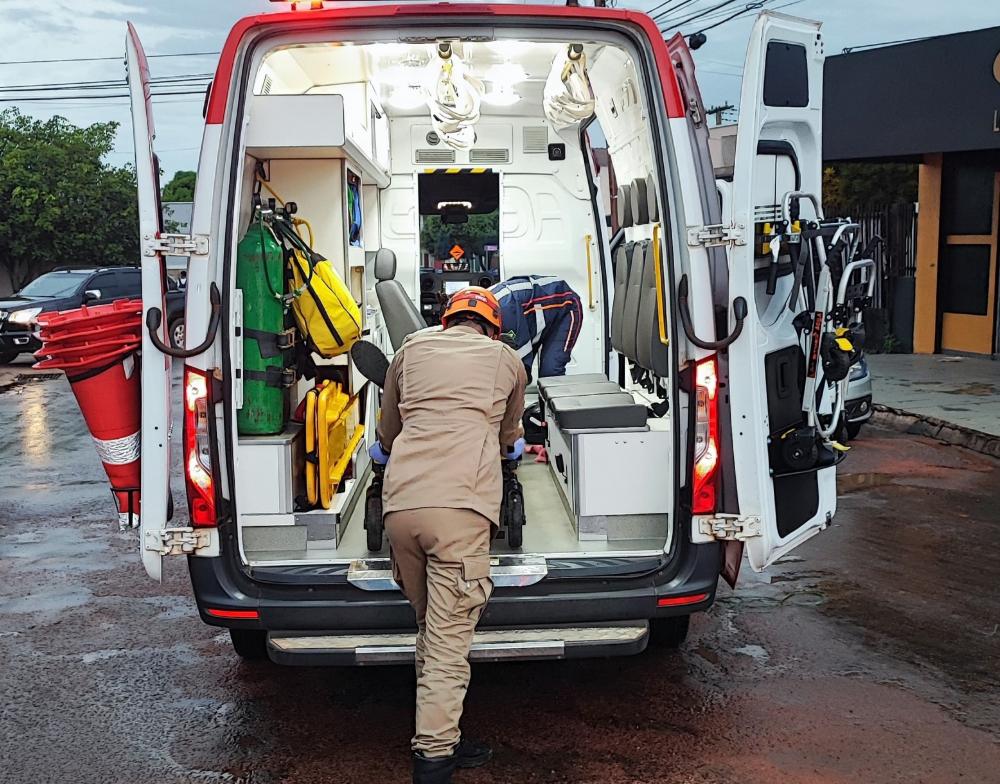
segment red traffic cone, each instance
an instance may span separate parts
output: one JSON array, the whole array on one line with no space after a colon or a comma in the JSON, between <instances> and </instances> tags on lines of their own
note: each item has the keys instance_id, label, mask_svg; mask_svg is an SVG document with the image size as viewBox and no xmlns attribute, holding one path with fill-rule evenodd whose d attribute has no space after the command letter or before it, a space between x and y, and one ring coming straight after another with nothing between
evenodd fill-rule
<instances>
[{"instance_id":1,"label":"red traffic cone","mask_svg":"<svg viewBox=\"0 0 1000 784\"><path fill-rule=\"evenodd\" d=\"M138 526L140 507L140 409L141 393L139 364L134 353L110 364L75 375L67 376L107 474L117 503L119 524L122 529Z\"/></svg>"},{"instance_id":2,"label":"red traffic cone","mask_svg":"<svg viewBox=\"0 0 1000 784\"><path fill-rule=\"evenodd\" d=\"M137 351L141 341L141 300L124 300L109 304L43 315L38 320L43 347L36 353L36 368L58 368L65 371L109 479L117 503L120 528L138 527L140 508L140 424L141 386Z\"/></svg>"}]
</instances>

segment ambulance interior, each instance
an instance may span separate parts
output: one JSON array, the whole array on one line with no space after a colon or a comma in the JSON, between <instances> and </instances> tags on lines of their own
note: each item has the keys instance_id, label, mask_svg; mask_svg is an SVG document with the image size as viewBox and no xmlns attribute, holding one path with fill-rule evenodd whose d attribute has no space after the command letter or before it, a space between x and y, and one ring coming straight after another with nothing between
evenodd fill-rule
<instances>
[{"instance_id":1,"label":"ambulance interior","mask_svg":"<svg viewBox=\"0 0 1000 784\"><path fill-rule=\"evenodd\" d=\"M518 274L554 275L567 281L582 299L583 323L567 376L530 385L528 404L538 398L547 424L548 464L526 456L518 469L526 508L522 547L513 551L501 534L492 551L584 557L658 555L670 549L679 472L669 379L672 374L670 315L657 282L670 245L657 176L643 62L625 38L597 31L580 41L556 30L503 35L498 27L495 41L442 37L439 30L402 41L333 40L331 32L310 41L275 39L255 55L255 75L247 90L240 149L243 153L234 247L252 219L253 194L293 202L312 228L312 248L334 263L364 314L363 336L392 356L402 332L437 323L447 295L466 285L490 285ZM231 439L241 554L250 567L339 563L374 556L366 544L364 518L379 395L345 354L327 360L314 355L320 377L339 383L347 401L328 442L334 452L317 465L311 479L327 483L330 504L310 503L303 426L290 419L279 434L237 434ZM293 412L315 381L301 378L287 391ZM242 338L230 329L231 354L240 355ZM233 398L238 406L243 394L235 377Z\"/></svg>"}]
</instances>

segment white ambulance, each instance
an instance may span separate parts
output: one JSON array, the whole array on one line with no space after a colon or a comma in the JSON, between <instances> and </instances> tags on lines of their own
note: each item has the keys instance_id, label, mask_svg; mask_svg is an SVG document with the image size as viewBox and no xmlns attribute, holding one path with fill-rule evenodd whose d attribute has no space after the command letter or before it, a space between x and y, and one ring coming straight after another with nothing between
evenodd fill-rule
<instances>
[{"instance_id":1,"label":"white ambulance","mask_svg":"<svg viewBox=\"0 0 1000 784\"><path fill-rule=\"evenodd\" d=\"M734 582L743 553L759 571L828 526L836 510L837 431L846 381L840 378L869 274L848 223L824 220L820 209L823 40L817 22L764 12L754 25L744 71L734 178L717 185L708 151L708 129L690 52L682 36L665 41L654 20L635 10L540 2L457 3L304 3L239 20L229 35L208 93L190 236L166 234L161 223L149 74L139 37L129 25L127 48L140 200L143 276L141 557L148 574L158 580L164 556L186 555L202 619L230 629L237 653L296 665L392 663L413 659L414 614L390 577L387 544L372 552L363 520L379 394L344 354L315 364L347 396L352 433L327 505L311 502L303 488L310 458L294 416L276 434L242 434L237 424L246 389L243 291L236 286L236 248L258 210L292 201L312 226L311 248L332 262L362 309L364 337L391 354L403 334L433 322L444 299L457 288L534 274L562 278L580 294L582 323L567 376L540 380L528 390L544 418L549 462L520 465L526 522L519 548L499 537L493 545L494 592L472 646L472 659L555 658L640 652L651 640L683 641L690 614L712 605L720 572ZM170 349L162 321L166 255L187 255L186 349ZM174 520L169 488L171 450L182 450L189 516ZM171 423L171 359L183 360L183 423ZM291 370L282 388L293 411L314 383Z\"/></svg>"}]
</instances>

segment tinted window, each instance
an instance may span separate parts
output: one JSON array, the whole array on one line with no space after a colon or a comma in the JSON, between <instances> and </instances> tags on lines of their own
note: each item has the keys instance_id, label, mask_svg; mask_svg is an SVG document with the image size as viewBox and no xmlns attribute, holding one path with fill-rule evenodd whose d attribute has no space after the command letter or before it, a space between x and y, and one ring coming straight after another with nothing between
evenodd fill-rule
<instances>
[{"instance_id":1,"label":"tinted window","mask_svg":"<svg viewBox=\"0 0 1000 784\"><path fill-rule=\"evenodd\" d=\"M991 246L983 245L944 245L941 252L939 280L939 293L942 310L946 312L974 315L987 315Z\"/></svg>"},{"instance_id":2,"label":"tinted window","mask_svg":"<svg viewBox=\"0 0 1000 784\"><path fill-rule=\"evenodd\" d=\"M992 167L974 160L949 162L945 169L941 198L943 235L972 234L984 235L992 233L994 185L995 171Z\"/></svg>"},{"instance_id":3,"label":"tinted window","mask_svg":"<svg viewBox=\"0 0 1000 784\"><path fill-rule=\"evenodd\" d=\"M808 73L806 51L802 45L771 41L767 47L763 91L764 105L782 107L804 107L809 104Z\"/></svg>"},{"instance_id":4,"label":"tinted window","mask_svg":"<svg viewBox=\"0 0 1000 784\"><path fill-rule=\"evenodd\" d=\"M75 293L90 274L86 272L50 272L41 276L24 287L18 294L28 297L56 297L67 296Z\"/></svg>"},{"instance_id":5,"label":"tinted window","mask_svg":"<svg viewBox=\"0 0 1000 784\"><path fill-rule=\"evenodd\" d=\"M127 297L141 297L141 274L139 270L127 270L118 273L117 285L119 290L118 296Z\"/></svg>"},{"instance_id":6,"label":"tinted window","mask_svg":"<svg viewBox=\"0 0 1000 784\"><path fill-rule=\"evenodd\" d=\"M101 293L100 299L110 299L118 296L119 287L118 287L116 274L112 272L96 274L87 285L87 290L99 290Z\"/></svg>"}]
</instances>

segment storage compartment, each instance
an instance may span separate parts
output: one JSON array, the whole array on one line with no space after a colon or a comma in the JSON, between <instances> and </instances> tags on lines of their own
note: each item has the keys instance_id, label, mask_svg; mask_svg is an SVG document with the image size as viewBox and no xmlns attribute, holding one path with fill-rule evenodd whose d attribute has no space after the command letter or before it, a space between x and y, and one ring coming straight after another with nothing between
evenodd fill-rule
<instances>
[{"instance_id":1,"label":"storage compartment","mask_svg":"<svg viewBox=\"0 0 1000 784\"><path fill-rule=\"evenodd\" d=\"M552 413L546 415L549 457L554 480L573 519L576 532L581 541L598 541L662 539L667 529L671 495L670 484L662 479L670 473L672 440L666 420L650 419L647 429L622 430L562 430Z\"/></svg>"},{"instance_id":2,"label":"storage compartment","mask_svg":"<svg viewBox=\"0 0 1000 784\"><path fill-rule=\"evenodd\" d=\"M332 262L363 311L363 337L388 350L388 336L375 292L374 258L380 249L392 250L397 260L394 279L417 306L433 297L438 306L455 288L529 275L560 277L581 296L581 309L572 316L577 339L569 372L604 373L614 282L610 280L610 201L602 198L614 182L633 182L653 170L652 150L637 87L636 58L625 42L589 41L583 44L598 106L584 144L578 118L561 127L547 115L544 86L551 74L562 74L570 43L550 30L524 47L473 40L451 43L452 54L485 86L474 135L454 139L429 113L424 81L435 73L435 30L414 41L382 43L310 40L262 52L249 94L241 143L237 224L246 230L253 195L296 203L295 216L309 220L312 249ZM339 383L350 402L348 416L336 426L328 459L307 458L303 428L291 425L277 437L236 438L225 447L235 450L234 498L243 560L250 565L341 564L370 556L364 523L365 493L372 478L367 449L374 440L380 395L345 355L317 362L317 379L299 377L288 398L293 411L321 379ZM624 402L604 415L626 416L635 428L561 431L550 422L550 464L536 463L526 455L519 468L526 518L522 546L514 551L503 536L493 541L492 552L584 557L588 554L658 555L668 548L675 491L672 438L667 419L645 421L645 406L615 387ZM333 468L328 497L306 491L306 465L312 474ZM626 228L632 243L650 242L652 224ZM240 355L243 336L234 332L228 348ZM233 401L240 406L240 378L235 373ZM655 212L648 203L640 212L652 222ZM438 310L424 309L435 324Z\"/></svg>"},{"instance_id":3,"label":"storage compartment","mask_svg":"<svg viewBox=\"0 0 1000 784\"><path fill-rule=\"evenodd\" d=\"M290 423L285 432L277 435L244 437L240 439L236 468L236 486L241 505L259 515L289 515L294 512L296 499L305 496L305 447L304 430L301 425Z\"/></svg>"}]
</instances>

